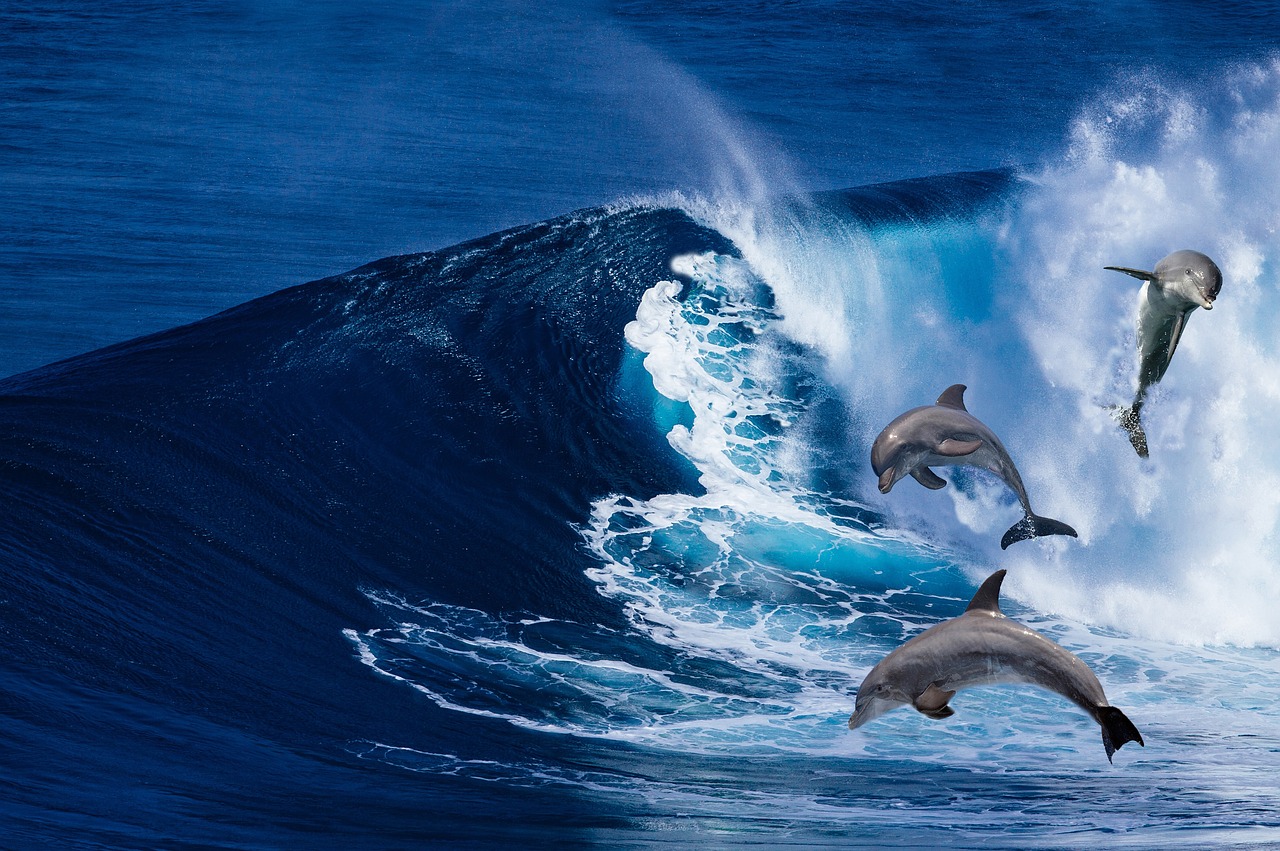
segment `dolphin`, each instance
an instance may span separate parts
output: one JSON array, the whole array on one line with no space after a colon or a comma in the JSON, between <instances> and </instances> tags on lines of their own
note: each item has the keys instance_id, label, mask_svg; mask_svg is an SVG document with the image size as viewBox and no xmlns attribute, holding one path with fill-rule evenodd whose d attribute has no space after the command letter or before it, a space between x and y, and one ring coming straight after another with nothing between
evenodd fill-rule
<instances>
[{"instance_id":1,"label":"dolphin","mask_svg":"<svg viewBox=\"0 0 1280 851\"><path fill-rule=\"evenodd\" d=\"M1109 266L1103 268L1121 272L1144 281L1138 300L1137 333L1140 365L1138 388L1131 406L1115 406L1113 410L1139 456L1148 457L1147 439L1140 421L1140 415L1148 389L1162 379L1175 352L1190 313L1199 306L1211 311L1222 286L1222 273L1214 261L1204 254L1193 250L1178 250L1161 259L1153 272L1125 267Z\"/></svg>"},{"instance_id":2,"label":"dolphin","mask_svg":"<svg viewBox=\"0 0 1280 851\"><path fill-rule=\"evenodd\" d=\"M935 625L902 644L872 668L859 687L849 727L854 730L897 706L910 705L930 718L941 719L955 714L948 701L962 688L1005 683L1027 683L1057 693L1076 704L1100 724L1103 743L1109 762L1116 750L1131 740L1145 746L1139 731L1120 709L1109 705L1100 681L1083 661L1042 634L1006 617L999 608L999 593L1006 571L1000 569L985 580L962 615Z\"/></svg>"},{"instance_id":3,"label":"dolphin","mask_svg":"<svg viewBox=\"0 0 1280 851\"><path fill-rule=\"evenodd\" d=\"M947 485L929 467L947 465L969 465L992 471L1017 495L1025 514L1024 518L1007 530L1001 540L1002 550L1021 540L1055 534L1077 537L1076 531L1065 523L1034 514L1017 468L999 439L988 427L968 412L963 401L965 385L956 384L946 389L934 405L915 408L898 416L876 438L871 451L872 467L879 479L879 491L887 494L899 480L909 474L928 489L939 489Z\"/></svg>"}]
</instances>

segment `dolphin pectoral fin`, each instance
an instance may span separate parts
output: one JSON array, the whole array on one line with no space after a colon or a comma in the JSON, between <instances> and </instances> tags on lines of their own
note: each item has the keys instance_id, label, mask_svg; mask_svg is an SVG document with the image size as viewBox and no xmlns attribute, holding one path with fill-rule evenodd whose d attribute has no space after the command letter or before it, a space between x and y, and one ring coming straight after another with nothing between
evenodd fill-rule
<instances>
[{"instance_id":1,"label":"dolphin pectoral fin","mask_svg":"<svg viewBox=\"0 0 1280 851\"><path fill-rule=\"evenodd\" d=\"M1121 272L1144 281L1156 281L1157 279L1154 273L1126 267L1110 266L1106 266L1105 269Z\"/></svg>"},{"instance_id":2,"label":"dolphin pectoral fin","mask_svg":"<svg viewBox=\"0 0 1280 851\"><path fill-rule=\"evenodd\" d=\"M919 483L927 488L934 490L940 489L946 486L947 482L935 474L929 467L921 465L912 470L911 474Z\"/></svg>"},{"instance_id":3,"label":"dolphin pectoral fin","mask_svg":"<svg viewBox=\"0 0 1280 851\"><path fill-rule=\"evenodd\" d=\"M1176 315L1172 320L1168 329L1169 337L1166 358L1166 362L1173 357L1186 324L1187 317L1190 311L1184 311Z\"/></svg>"},{"instance_id":4,"label":"dolphin pectoral fin","mask_svg":"<svg viewBox=\"0 0 1280 851\"><path fill-rule=\"evenodd\" d=\"M956 690L943 690L935 684L930 684L923 693L916 697L913 703L914 708L928 717L935 719L942 719L954 715L954 710L948 705L949 701L955 694Z\"/></svg>"},{"instance_id":5,"label":"dolphin pectoral fin","mask_svg":"<svg viewBox=\"0 0 1280 851\"><path fill-rule=\"evenodd\" d=\"M1185 326L1186 313L1179 313L1161 318L1150 332L1150 346L1140 345L1139 384L1139 394L1145 397L1148 388L1161 381L1170 366L1172 354L1176 348Z\"/></svg>"},{"instance_id":6,"label":"dolphin pectoral fin","mask_svg":"<svg viewBox=\"0 0 1280 851\"><path fill-rule=\"evenodd\" d=\"M963 441L953 438L949 438L942 441L934 450L936 454L947 457L960 457L969 455L981 448L983 444L982 440Z\"/></svg>"}]
</instances>

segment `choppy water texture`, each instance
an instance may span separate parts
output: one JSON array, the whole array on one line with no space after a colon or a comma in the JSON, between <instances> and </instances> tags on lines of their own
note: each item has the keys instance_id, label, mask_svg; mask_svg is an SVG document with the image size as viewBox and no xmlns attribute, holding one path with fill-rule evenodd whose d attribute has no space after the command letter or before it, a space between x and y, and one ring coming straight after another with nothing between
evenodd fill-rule
<instances>
[{"instance_id":1,"label":"choppy water texture","mask_svg":"<svg viewBox=\"0 0 1280 851\"><path fill-rule=\"evenodd\" d=\"M1280 197L1280 62L1270 55L1276 10L1262 3L1203 10L1164 4L955 12L925 4L862 11L840 4L585 5L540 15L519 5L393 5L360 17L323 4L164 8L139 4L100 14L32 2L2 20L3 361L15 375L0 382L0 563L2 847L768 847L1227 847L1280 844L1280 631L1277 569L1280 381L1275 197ZM963 691L945 722L901 708L854 732L845 725L865 671L906 638L963 610L982 577L1006 567L1004 610L1082 657L1146 739L1106 759L1096 724L1059 696L1020 686ZM881 496L866 458L882 425L956 382L1015 457L1038 512L1071 523L1081 535L998 547L1018 504L990 476L948 468L942 492L905 482ZM1226 280L1215 310L1193 314L1171 369L1144 410L1152 458L1139 460L1106 408L1132 395L1135 282L1103 266L1147 266L1181 246L1214 256ZM42 366L38 365L259 296L212 317ZM348 273L280 287L390 253Z\"/></svg>"}]
</instances>

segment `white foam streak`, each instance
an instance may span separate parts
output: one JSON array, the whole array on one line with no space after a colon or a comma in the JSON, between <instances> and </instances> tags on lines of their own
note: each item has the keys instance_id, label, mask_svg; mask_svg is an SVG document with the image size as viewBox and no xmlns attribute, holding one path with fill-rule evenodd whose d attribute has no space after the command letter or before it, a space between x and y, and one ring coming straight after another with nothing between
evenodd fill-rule
<instances>
[{"instance_id":1,"label":"white foam streak","mask_svg":"<svg viewBox=\"0 0 1280 851\"><path fill-rule=\"evenodd\" d=\"M693 427L678 425L667 435L674 448L700 468L702 484L710 490L722 490L749 479L758 481L772 473L755 447L762 442L748 426L750 418L763 417L785 427L795 412L796 404L772 391L769 377L775 370L768 350L738 338L758 332L769 311L745 303L740 308L730 299L745 297L747 289L758 283L748 279L746 269L728 258L698 257L677 260L705 281L708 288L723 292L730 300L714 311L700 312L697 325L685 320L682 304L675 299L681 288L675 281L661 281L644 294L635 319L624 330L629 343L647 354L644 362L658 392L672 400L688 403L694 414ZM742 463L748 454L756 463ZM733 363L745 355L746 364Z\"/></svg>"}]
</instances>

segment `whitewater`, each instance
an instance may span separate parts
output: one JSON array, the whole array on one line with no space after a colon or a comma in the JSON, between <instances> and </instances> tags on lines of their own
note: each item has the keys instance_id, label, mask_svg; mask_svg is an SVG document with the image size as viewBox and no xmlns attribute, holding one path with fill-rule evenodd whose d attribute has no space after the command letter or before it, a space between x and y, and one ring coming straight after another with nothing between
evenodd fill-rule
<instances>
[{"instance_id":1,"label":"whitewater","mask_svg":"<svg viewBox=\"0 0 1280 851\"><path fill-rule=\"evenodd\" d=\"M599 498L580 533L599 565L586 571L602 595L621 603L632 628L682 661L658 665L597 651L588 633L549 649L537 640L542 624L525 621L516 633L477 613L379 598L402 625L352 637L367 665L417 687L443 707L487 715L524 728L690 756L782 759L791 778L848 772L887 779L906 765L944 767L988 778L981 791L911 805L903 824L947 826L972 840L999 810L985 842L1016 835L1023 846L1270 843L1280 840L1275 819L1280 671L1276 534L1279 457L1274 450L1277 396L1274 165L1267 153L1280 149L1280 65L1243 69L1210 92L1175 91L1136 80L1079 117L1060 162L1007 175L955 176L1001 187L972 210L884 215L870 225L851 220L818 199L685 201L691 217L731 239L736 252L678 255L642 299L624 334L633 353L623 369L649 374L652 421L698 473L699 492ZM1007 567L1005 610L1084 658L1147 738L1106 765L1094 724L1062 698L1024 686L963 692L945 723L901 709L853 733L844 727L859 679L884 653L923 628L960 612L982 577ZM993 477L952 467L942 493L907 484L878 495L868 458L872 438L899 411L929 402L953 382L967 384L969 409L998 431L1018 464L1038 511L1073 524L1080 539L1040 539L1000 552L999 535L1020 513L1013 495ZM1152 458L1138 459L1108 410L1135 386L1135 287L1103 266L1146 266L1180 246L1215 256L1227 280L1215 311L1194 315L1172 368L1147 407ZM640 792L677 809L840 830L884 815L830 792L659 783L605 775L571 782ZM538 701L478 702L471 684L446 689L387 665L389 643L439 667L476 666L478 680L563 696L551 716ZM388 750L380 756L423 771L422 758ZM1024 790L1017 804L1003 799L1005 783Z\"/></svg>"},{"instance_id":2,"label":"whitewater","mask_svg":"<svg viewBox=\"0 0 1280 851\"><path fill-rule=\"evenodd\" d=\"M11 376L0 381L0 720L0 847L166 848L615 847L1268 847L1280 843L1280 646L1277 206L1280 189L1280 62L1266 52L1270 7L978 10L962 18L929 4L860 9L817 4L583 4L537 13L503 2L468 10L394 3L362 17L326 3L192 11L128 7L98 18L52 4L24 5L0 41L13 107L0 117L8 237L0 254ZM900 708L855 731L846 726L862 676L904 640L962 611L981 581L1004 568L1003 610L1081 657L1145 738L1106 759L1096 724L1060 696L1025 686L965 690L943 722ZM1035 508L1080 532L998 548L1021 509L1006 487L980 471L947 467L940 492L907 481L880 495L868 455L887 422L956 384L1015 459ZM1139 459L1108 409L1133 397L1137 282L1104 266L1148 267L1179 247L1213 256L1226 280L1214 310L1193 313L1172 366L1143 411L1152 457ZM1200 37L1183 19L1203 22L1212 60L1141 66L1146 57Z\"/></svg>"}]
</instances>

